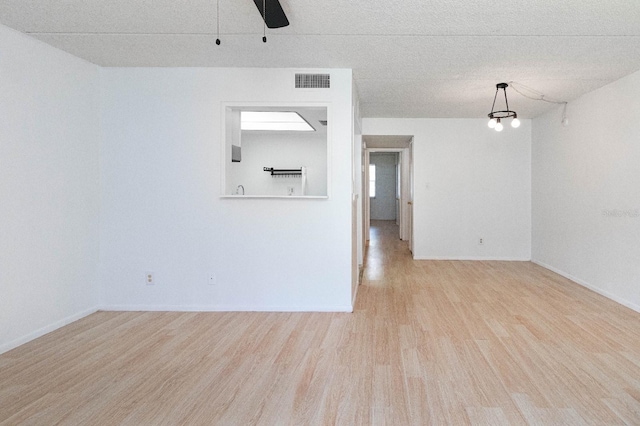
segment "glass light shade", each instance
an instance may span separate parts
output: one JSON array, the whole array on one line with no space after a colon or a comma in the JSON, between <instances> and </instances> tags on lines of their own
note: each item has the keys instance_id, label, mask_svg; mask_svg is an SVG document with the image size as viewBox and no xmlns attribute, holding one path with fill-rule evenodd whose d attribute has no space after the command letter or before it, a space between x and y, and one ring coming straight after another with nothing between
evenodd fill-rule
<instances>
[{"instance_id":1,"label":"glass light shade","mask_svg":"<svg viewBox=\"0 0 640 426\"><path fill-rule=\"evenodd\" d=\"M511 125L513 128L517 128L519 127L521 123L519 119L518 118L514 118L511 123Z\"/></svg>"},{"instance_id":2,"label":"glass light shade","mask_svg":"<svg viewBox=\"0 0 640 426\"><path fill-rule=\"evenodd\" d=\"M495 127L497 123L496 119L495 118L491 118L488 123L488 127L491 128L495 128Z\"/></svg>"},{"instance_id":3,"label":"glass light shade","mask_svg":"<svg viewBox=\"0 0 640 426\"><path fill-rule=\"evenodd\" d=\"M500 121L498 121L495 126L495 130L499 132L501 132L502 131L504 126L503 125Z\"/></svg>"}]
</instances>

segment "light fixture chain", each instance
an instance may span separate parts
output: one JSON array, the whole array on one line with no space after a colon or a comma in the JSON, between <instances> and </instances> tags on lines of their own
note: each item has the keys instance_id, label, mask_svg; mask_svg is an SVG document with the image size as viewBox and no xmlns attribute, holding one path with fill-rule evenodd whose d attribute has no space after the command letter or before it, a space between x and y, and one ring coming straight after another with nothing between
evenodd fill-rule
<instances>
[{"instance_id":1,"label":"light fixture chain","mask_svg":"<svg viewBox=\"0 0 640 426\"><path fill-rule=\"evenodd\" d=\"M220 12L219 4L220 0L216 0L216 15L217 33L216 44L219 45L220 45Z\"/></svg>"},{"instance_id":2,"label":"light fixture chain","mask_svg":"<svg viewBox=\"0 0 640 426\"><path fill-rule=\"evenodd\" d=\"M266 0L263 0L263 41L265 44L267 40L266 37Z\"/></svg>"},{"instance_id":3,"label":"light fixture chain","mask_svg":"<svg viewBox=\"0 0 640 426\"><path fill-rule=\"evenodd\" d=\"M508 101L506 93L506 87L503 87L504 96L505 98L506 109L507 111L511 110L509 108Z\"/></svg>"}]
</instances>

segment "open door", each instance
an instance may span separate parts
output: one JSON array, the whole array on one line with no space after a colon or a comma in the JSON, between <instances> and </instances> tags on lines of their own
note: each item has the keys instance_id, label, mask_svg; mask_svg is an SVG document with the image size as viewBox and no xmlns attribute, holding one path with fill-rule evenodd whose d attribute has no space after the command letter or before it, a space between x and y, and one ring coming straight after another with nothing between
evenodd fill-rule
<instances>
[{"instance_id":1,"label":"open door","mask_svg":"<svg viewBox=\"0 0 640 426\"><path fill-rule=\"evenodd\" d=\"M370 159L369 150L364 148L363 153L363 195L362 199L363 207L363 246L366 252L367 243L370 239L370 196L369 198L370 190L369 169Z\"/></svg>"},{"instance_id":2,"label":"open door","mask_svg":"<svg viewBox=\"0 0 640 426\"><path fill-rule=\"evenodd\" d=\"M413 137L410 142L409 148L407 150L407 162L408 166L407 181L408 179L407 187L408 193L406 198L407 208L407 237L409 244L409 248L413 257L414 253L413 222L413 195L414 191L413 184Z\"/></svg>"}]
</instances>

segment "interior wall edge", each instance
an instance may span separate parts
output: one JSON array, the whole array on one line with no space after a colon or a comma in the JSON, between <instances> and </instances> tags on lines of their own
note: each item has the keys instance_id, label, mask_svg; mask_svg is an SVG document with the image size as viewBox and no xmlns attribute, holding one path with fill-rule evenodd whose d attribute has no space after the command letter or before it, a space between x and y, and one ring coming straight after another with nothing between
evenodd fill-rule
<instances>
[{"instance_id":1,"label":"interior wall edge","mask_svg":"<svg viewBox=\"0 0 640 426\"><path fill-rule=\"evenodd\" d=\"M425 260L448 261L498 261L521 262L528 262L532 260L527 257L463 257L431 256L414 255L413 260Z\"/></svg>"},{"instance_id":2,"label":"interior wall edge","mask_svg":"<svg viewBox=\"0 0 640 426\"><path fill-rule=\"evenodd\" d=\"M640 313L640 306L632 302L618 296L612 293L602 289L584 280L544 262L532 258L531 262L566 278L574 282L611 300L637 312Z\"/></svg>"},{"instance_id":3,"label":"interior wall edge","mask_svg":"<svg viewBox=\"0 0 640 426\"><path fill-rule=\"evenodd\" d=\"M303 306L275 306L253 305L222 305L218 306L204 305L106 305L98 309L104 311L114 311L133 312L137 311L160 312L284 312L328 312L349 313L353 312L353 306L349 305L333 305L329 306L323 305L311 306L307 305Z\"/></svg>"},{"instance_id":4,"label":"interior wall edge","mask_svg":"<svg viewBox=\"0 0 640 426\"><path fill-rule=\"evenodd\" d=\"M0 354L7 352L29 342L61 328L72 323L88 316L100 310L99 306L88 309L54 322L46 326L6 343L0 345Z\"/></svg>"}]
</instances>

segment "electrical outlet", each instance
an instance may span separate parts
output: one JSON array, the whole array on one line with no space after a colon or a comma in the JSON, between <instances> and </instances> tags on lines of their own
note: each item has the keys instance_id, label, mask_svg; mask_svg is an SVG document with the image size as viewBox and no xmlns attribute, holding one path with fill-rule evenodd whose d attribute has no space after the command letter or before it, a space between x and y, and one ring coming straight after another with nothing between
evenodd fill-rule
<instances>
[{"instance_id":1,"label":"electrical outlet","mask_svg":"<svg viewBox=\"0 0 640 426\"><path fill-rule=\"evenodd\" d=\"M294 195L294 187L290 186L288 187L287 188L287 192L288 196L290 196Z\"/></svg>"},{"instance_id":2,"label":"electrical outlet","mask_svg":"<svg viewBox=\"0 0 640 426\"><path fill-rule=\"evenodd\" d=\"M148 271L145 274L145 281L146 285L155 285L155 276L154 272Z\"/></svg>"},{"instance_id":3,"label":"electrical outlet","mask_svg":"<svg viewBox=\"0 0 640 426\"><path fill-rule=\"evenodd\" d=\"M216 285L217 281L216 276L214 274L210 274L207 279L207 284L210 285Z\"/></svg>"},{"instance_id":4,"label":"electrical outlet","mask_svg":"<svg viewBox=\"0 0 640 426\"><path fill-rule=\"evenodd\" d=\"M484 244L484 240L481 236L478 241L479 246L480 245L483 245Z\"/></svg>"}]
</instances>

